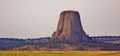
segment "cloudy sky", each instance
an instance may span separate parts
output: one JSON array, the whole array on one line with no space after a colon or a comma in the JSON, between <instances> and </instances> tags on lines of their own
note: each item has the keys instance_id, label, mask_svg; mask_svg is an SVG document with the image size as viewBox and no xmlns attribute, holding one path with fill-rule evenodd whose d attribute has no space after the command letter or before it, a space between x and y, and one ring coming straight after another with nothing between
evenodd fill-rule
<instances>
[{"instance_id":1,"label":"cloudy sky","mask_svg":"<svg viewBox=\"0 0 120 56\"><path fill-rule=\"evenodd\" d=\"M82 24L85 31L85 32L91 36L106 36L104 35L110 36L108 35L116 36L120 35L120 0L0 0L0 37L4 37L25 38L31 38L42 37L51 36L51 35L56 29L59 17L60 12L66 10L74 10L79 11L81 18Z\"/></svg>"}]
</instances>

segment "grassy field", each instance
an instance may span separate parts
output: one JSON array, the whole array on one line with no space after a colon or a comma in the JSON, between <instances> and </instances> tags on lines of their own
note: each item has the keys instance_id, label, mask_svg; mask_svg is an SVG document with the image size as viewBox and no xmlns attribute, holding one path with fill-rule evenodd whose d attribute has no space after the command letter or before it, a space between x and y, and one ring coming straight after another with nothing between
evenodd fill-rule
<instances>
[{"instance_id":1,"label":"grassy field","mask_svg":"<svg viewBox=\"0 0 120 56\"><path fill-rule=\"evenodd\" d=\"M120 56L120 51L0 51L0 56Z\"/></svg>"}]
</instances>

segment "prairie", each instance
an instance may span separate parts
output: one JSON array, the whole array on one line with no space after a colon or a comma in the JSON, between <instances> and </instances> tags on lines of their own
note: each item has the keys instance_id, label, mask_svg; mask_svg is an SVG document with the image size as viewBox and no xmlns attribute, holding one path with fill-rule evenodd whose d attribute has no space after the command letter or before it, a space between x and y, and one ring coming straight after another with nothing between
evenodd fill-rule
<instances>
[{"instance_id":1,"label":"prairie","mask_svg":"<svg viewBox=\"0 0 120 56\"><path fill-rule=\"evenodd\" d=\"M120 51L0 51L0 56L120 56Z\"/></svg>"}]
</instances>

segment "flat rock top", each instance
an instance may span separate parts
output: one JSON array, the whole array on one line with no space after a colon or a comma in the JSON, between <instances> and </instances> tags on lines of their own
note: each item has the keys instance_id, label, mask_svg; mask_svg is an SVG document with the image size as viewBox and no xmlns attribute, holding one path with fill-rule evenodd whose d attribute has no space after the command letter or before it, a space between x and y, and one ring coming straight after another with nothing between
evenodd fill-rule
<instances>
[{"instance_id":1,"label":"flat rock top","mask_svg":"<svg viewBox=\"0 0 120 56\"><path fill-rule=\"evenodd\" d=\"M62 12L77 12L79 11L71 10L66 10L64 11Z\"/></svg>"},{"instance_id":2,"label":"flat rock top","mask_svg":"<svg viewBox=\"0 0 120 56\"><path fill-rule=\"evenodd\" d=\"M63 13L80 13L78 11L72 10L67 10L62 12L61 11L61 15Z\"/></svg>"}]
</instances>

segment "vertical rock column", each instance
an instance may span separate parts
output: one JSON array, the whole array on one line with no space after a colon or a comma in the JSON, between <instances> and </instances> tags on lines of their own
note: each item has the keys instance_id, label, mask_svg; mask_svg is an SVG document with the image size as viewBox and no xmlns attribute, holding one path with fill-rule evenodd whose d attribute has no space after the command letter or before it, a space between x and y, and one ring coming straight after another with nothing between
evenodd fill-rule
<instances>
[{"instance_id":1,"label":"vertical rock column","mask_svg":"<svg viewBox=\"0 0 120 56\"><path fill-rule=\"evenodd\" d=\"M51 39L54 40L55 39L62 40L65 41L63 40L68 40L74 42L88 41L88 38L86 34L83 29L80 18L79 12L75 11L68 10L70 11L64 11L60 13L60 18L58 23L57 30L52 34Z\"/></svg>"}]
</instances>

